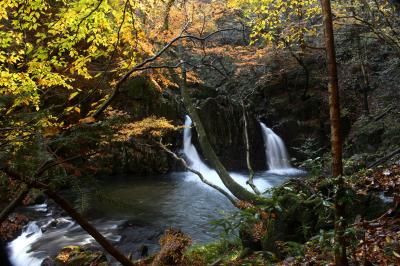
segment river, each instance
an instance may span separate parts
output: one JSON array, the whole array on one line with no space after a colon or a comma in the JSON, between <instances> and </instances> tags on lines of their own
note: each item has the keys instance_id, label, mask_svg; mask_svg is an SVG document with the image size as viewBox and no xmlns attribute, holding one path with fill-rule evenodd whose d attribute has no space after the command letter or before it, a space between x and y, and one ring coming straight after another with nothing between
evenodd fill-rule
<instances>
[{"instance_id":1,"label":"river","mask_svg":"<svg viewBox=\"0 0 400 266\"><path fill-rule=\"evenodd\" d=\"M102 178L98 182L102 189L101 196L92 198L85 214L92 224L126 254L132 253L134 257L139 257L139 247L146 244L151 254L158 250L158 240L166 228L177 228L190 235L195 243L205 243L218 239L220 231L212 226L212 222L235 210L231 203L220 193L201 182L198 176L189 172L174 172L163 176L142 178L126 176ZM39 266L44 259L49 256L55 256L62 247L69 245L80 245L95 244L94 240L66 215L59 211L57 207L53 205L42 204L24 209L33 213L36 218L25 227L21 235L8 245L14 266ZM196 149L191 142L191 120L187 117L184 132L184 142L183 153L191 166L202 173L210 181L226 189L214 170L208 167L201 159ZM295 175L302 172L290 167L289 163L285 162L285 169L273 169L256 173L254 182L260 190L264 191L283 182L288 174ZM231 173L233 179L249 190L251 189L246 183L248 176L244 173ZM271 130L264 134L274 134Z\"/></svg>"}]
</instances>

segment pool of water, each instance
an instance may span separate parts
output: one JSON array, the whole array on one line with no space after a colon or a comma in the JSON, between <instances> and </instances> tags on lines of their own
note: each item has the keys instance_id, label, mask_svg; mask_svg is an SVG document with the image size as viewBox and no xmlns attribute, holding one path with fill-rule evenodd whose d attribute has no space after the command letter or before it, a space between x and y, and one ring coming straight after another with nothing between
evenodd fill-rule
<instances>
[{"instance_id":1,"label":"pool of water","mask_svg":"<svg viewBox=\"0 0 400 266\"><path fill-rule=\"evenodd\" d=\"M138 247L144 244L149 247L150 252L155 252L158 248L158 240L166 228L170 227L181 230L189 235L195 243L204 243L218 239L220 231L212 226L212 222L222 217L222 212L228 213L236 210L227 198L217 191L202 183L196 175L188 172L176 172L164 176L140 178L127 176L102 178L98 182L102 189L100 197L93 197L90 202L90 207L85 214L92 223L100 231L126 254L137 253ZM46 256L54 256L63 246L72 245L96 244L94 240L73 221L67 216L61 212L55 215L56 209L55 205L51 208L46 205L38 205L28 210L36 213L35 221L28 224L21 235L9 244L12 260L15 266L38 266ZM256 174L255 181L264 190L277 185L284 181L284 177L266 172L260 172ZM242 183L248 178L242 173L231 173L237 182ZM215 181L214 173L209 173L210 179Z\"/></svg>"}]
</instances>

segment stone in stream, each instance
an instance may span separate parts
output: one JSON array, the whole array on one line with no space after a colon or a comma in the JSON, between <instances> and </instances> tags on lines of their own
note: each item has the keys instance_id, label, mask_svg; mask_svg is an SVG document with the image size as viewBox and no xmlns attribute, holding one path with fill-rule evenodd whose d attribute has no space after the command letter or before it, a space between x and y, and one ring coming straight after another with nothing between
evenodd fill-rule
<instances>
[{"instance_id":1,"label":"stone in stream","mask_svg":"<svg viewBox=\"0 0 400 266\"><path fill-rule=\"evenodd\" d=\"M105 266L109 264L105 255L102 251L97 251L92 249L79 246L67 246L62 249L57 256L55 260L55 265L64 266L87 266L92 265Z\"/></svg>"}]
</instances>

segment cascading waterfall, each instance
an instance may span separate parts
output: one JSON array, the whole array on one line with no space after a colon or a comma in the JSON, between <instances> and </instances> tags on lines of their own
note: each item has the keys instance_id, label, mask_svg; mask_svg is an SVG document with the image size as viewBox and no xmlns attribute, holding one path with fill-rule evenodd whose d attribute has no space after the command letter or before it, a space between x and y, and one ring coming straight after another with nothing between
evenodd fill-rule
<instances>
[{"instance_id":1,"label":"cascading waterfall","mask_svg":"<svg viewBox=\"0 0 400 266\"><path fill-rule=\"evenodd\" d=\"M46 215L40 219L41 220L29 222L24 228L20 236L19 236L8 244L8 248L12 265L17 266L40 266L47 255L45 251L52 250L57 252L63 247L69 245L83 245L93 243L94 239L84 231L69 217L64 218L62 217L55 219L51 217L52 213L45 204L31 206L27 208ZM119 241L121 237L116 232L118 227L123 221L109 220L111 221L92 221L103 235L111 241Z\"/></svg>"},{"instance_id":2,"label":"cascading waterfall","mask_svg":"<svg viewBox=\"0 0 400 266\"><path fill-rule=\"evenodd\" d=\"M186 116L185 122L185 126L183 136L183 153L190 167L200 172L206 179L214 184L219 186L224 189L228 192L230 192L225 186L218 175L215 170L209 167L202 161L198 152L196 148L192 142L192 132L191 128L192 124L192 121L189 116ZM231 177L239 184L247 189L247 190L252 191L250 186L246 183L248 179L247 175L236 173L230 173ZM262 191L263 191L271 187L271 185L266 179L260 178L255 177L254 182L257 187ZM202 183L197 175L192 174L188 173L186 180L196 182ZM208 188L210 186L204 185Z\"/></svg>"},{"instance_id":3,"label":"cascading waterfall","mask_svg":"<svg viewBox=\"0 0 400 266\"><path fill-rule=\"evenodd\" d=\"M24 229L21 235L10 243L8 247L10 251L10 259L13 265L19 266L26 265L39 266L43 260L34 256L37 255L33 252L30 253L31 245L39 239L42 235L42 231L36 222L30 222Z\"/></svg>"},{"instance_id":4,"label":"cascading waterfall","mask_svg":"<svg viewBox=\"0 0 400 266\"><path fill-rule=\"evenodd\" d=\"M279 174L298 174L303 171L293 168L290 163L290 158L287 151L286 147L282 139L263 123L261 121L260 124L262 130L264 142L266 158L267 158L267 165L270 173Z\"/></svg>"},{"instance_id":5,"label":"cascading waterfall","mask_svg":"<svg viewBox=\"0 0 400 266\"><path fill-rule=\"evenodd\" d=\"M284 144L283 140L270 129L264 123L260 122L263 134L267 164L270 170L284 169L291 168L288 155L285 144Z\"/></svg>"},{"instance_id":6,"label":"cascading waterfall","mask_svg":"<svg viewBox=\"0 0 400 266\"><path fill-rule=\"evenodd\" d=\"M188 164L194 169L202 173L206 173L208 174L212 172L213 170L206 165L201 159L195 146L193 145L192 140L192 131L191 127L192 125L192 121L189 116L186 116L185 123L183 139L183 152L185 156L188 161Z\"/></svg>"}]
</instances>

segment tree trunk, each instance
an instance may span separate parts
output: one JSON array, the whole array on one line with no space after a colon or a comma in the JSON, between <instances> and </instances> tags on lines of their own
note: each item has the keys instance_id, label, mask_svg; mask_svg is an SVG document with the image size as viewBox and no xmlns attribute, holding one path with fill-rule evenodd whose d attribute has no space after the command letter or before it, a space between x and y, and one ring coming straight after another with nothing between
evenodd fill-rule
<instances>
[{"instance_id":1,"label":"tree trunk","mask_svg":"<svg viewBox=\"0 0 400 266\"><path fill-rule=\"evenodd\" d=\"M369 81L368 75L366 71L366 68L364 64L364 59L362 55L361 46L361 39L360 41L361 36L359 34L357 37L358 54L359 56L360 66L363 78L364 85L362 89L363 101L363 107L365 115L368 116L370 115L369 105L368 98L368 94L370 86Z\"/></svg>"},{"instance_id":2,"label":"tree trunk","mask_svg":"<svg viewBox=\"0 0 400 266\"><path fill-rule=\"evenodd\" d=\"M172 7L175 2L175 0L168 0L167 4L166 2L165 13L163 25L163 28L165 31L169 30L169 24L170 14Z\"/></svg>"},{"instance_id":3,"label":"tree trunk","mask_svg":"<svg viewBox=\"0 0 400 266\"><path fill-rule=\"evenodd\" d=\"M345 226L344 222L345 212L345 207L342 201L344 181L342 177L343 168L342 165L342 146L341 131L340 110L338 77L335 50L332 18L331 5L330 0L321 0L325 30L325 41L328 70L329 109L330 111L331 135L332 163L332 171L333 177L338 177L338 190L335 197L335 241L338 246L335 249L335 261L337 266L347 266L348 262L346 254L346 242L344 236L344 232Z\"/></svg>"},{"instance_id":4,"label":"tree trunk","mask_svg":"<svg viewBox=\"0 0 400 266\"><path fill-rule=\"evenodd\" d=\"M257 187L255 185L253 181L254 175L254 171L252 168L250 158L250 146L248 134L248 128L247 123L246 112L243 100L241 103L242 107L244 127L243 129L244 131L244 138L246 146L246 161L248 169L249 175L249 177L247 183L253 190L257 195L260 195L261 194Z\"/></svg>"},{"instance_id":5,"label":"tree trunk","mask_svg":"<svg viewBox=\"0 0 400 266\"><path fill-rule=\"evenodd\" d=\"M241 200L249 201L255 203L262 202L262 199L256 195L250 192L236 182L230 175L219 159L211 145L208 139L207 134L202 123L197 111L192 102L189 94L187 90L186 69L184 64L182 61L182 77L179 83L184 104L191 118L192 119L198 135L199 142L205 157L216 171L224 184L235 197Z\"/></svg>"}]
</instances>

